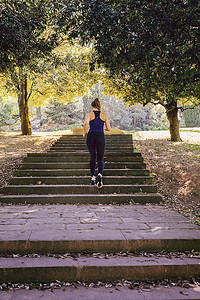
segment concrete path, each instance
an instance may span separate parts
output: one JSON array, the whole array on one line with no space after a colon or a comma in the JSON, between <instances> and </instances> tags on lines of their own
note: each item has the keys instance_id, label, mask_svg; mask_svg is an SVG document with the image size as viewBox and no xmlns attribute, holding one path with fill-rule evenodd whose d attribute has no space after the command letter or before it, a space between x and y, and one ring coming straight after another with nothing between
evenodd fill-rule
<instances>
[{"instance_id":1,"label":"concrete path","mask_svg":"<svg viewBox=\"0 0 200 300\"><path fill-rule=\"evenodd\" d=\"M76 239L83 239L92 238L97 240L106 239L118 239L122 240L134 238L146 239L167 237L170 238L196 238L200 239L200 227L191 223L188 219L182 216L178 213L172 210L167 209L163 206L145 205L124 205L120 206L114 205L47 205L43 206L39 205L13 205L11 206L0 206L0 241L22 240L43 240Z\"/></svg>"},{"instance_id":2,"label":"concrete path","mask_svg":"<svg viewBox=\"0 0 200 300\"><path fill-rule=\"evenodd\" d=\"M81 286L76 288L72 287L60 288L59 289L50 291L50 290L45 291L33 290L28 291L24 290L20 290L5 292L0 291L0 300L34 300L38 299L49 300L83 300L81 299L90 300L142 300L182 300L187 300L185 299L195 300L200 299L200 286L194 286L194 288L170 287L150 287L149 289L131 290L127 287L115 287L107 288L103 287L95 288L86 288Z\"/></svg>"},{"instance_id":3,"label":"concrete path","mask_svg":"<svg viewBox=\"0 0 200 300\"><path fill-rule=\"evenodd\" d=\"M150 248L155 246L157 251L165 249L171 251L171 250L184 251L193 248L199 249L200 234L200 230L198 226L191 223L189 220L173 210L165 209L165 207L160 205L123 205L119 206L115 205L47 205L43 206L39 205L28 206L24 205L13 205L11 206L0 206L0 249L1 253L22 251L20 247L24 243L27 249L33 252L35 251L31 242L41 242L38 248L42 253L42 247L46 251L55 252L60 250L60 253L67 250L70 252L76 251L78 248L80 252L85 250L95 252L101 251L101 242L104 244L102 249L118 252L122 250L126 251L133 247L137 251L152 251L156 249ZM92 249L86 248L90 246L88 240L92 241ZM105 247L105 241L107 241L107 249ZM16 241L21 241L21 243L13 243ZM152 246L151 240L155 241ZM77 242L75 246L74 241Z\"/></svg>"}]
</instances>

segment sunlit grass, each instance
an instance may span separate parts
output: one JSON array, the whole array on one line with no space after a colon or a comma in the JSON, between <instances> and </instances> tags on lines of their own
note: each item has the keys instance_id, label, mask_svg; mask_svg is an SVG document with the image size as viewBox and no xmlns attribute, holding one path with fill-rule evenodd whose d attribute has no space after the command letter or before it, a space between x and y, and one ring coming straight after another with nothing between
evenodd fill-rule
<instances>
[{"instance_id":1,"label":"sunlit grass","mask_svg":"<svg viewBox=\"0 0 200 300\"><path fill-rule=\"evenodd\" d=\"M169 131L162 130L158 131L154 131L148 130L150 131L124 131L126 135L127 134L132 134L134 140L166 140L170 141L170 135ZM183 142L171 142L171 145L177 145L178 147L181 146L186 143L191 144L197 144L197 146L200 145L200 131L196 130L195 131L188 129L187 131L186 128L183 132L182 130L180 134ZM199 148L196 149L199 151Z\"/></svg>"}]
</instances>

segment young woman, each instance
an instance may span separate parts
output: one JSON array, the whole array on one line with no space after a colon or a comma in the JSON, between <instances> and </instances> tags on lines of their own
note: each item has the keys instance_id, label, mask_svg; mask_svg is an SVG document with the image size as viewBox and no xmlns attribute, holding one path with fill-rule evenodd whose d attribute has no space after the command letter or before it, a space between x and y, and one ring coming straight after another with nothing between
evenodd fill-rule
<instances>
[{"instance_id":1,"label":"young woman","mask_svg":"<svg viewBox=\"0 0 200 300\"><path fill-rule=\"evenodd\" d=\"M99 189L103 186L102 176L104 167L104 162L103 160L105 147L104 124L106 125L106 128L109 132L111 129L110 124L107 116L105 113L101 112L101 106L100 102L98 98L96 98L91 104L92 112L86 114L84 125L84 131L83 136L86 137L87 135L87 146L90 153L90 159L91 181L91 185L95 185L95 183ZM97 156L98 170L98 174L95 180L95 177L96 158ZM89 133L88 131L88 125L90 125Z\"/></svg>"}]
</instances>

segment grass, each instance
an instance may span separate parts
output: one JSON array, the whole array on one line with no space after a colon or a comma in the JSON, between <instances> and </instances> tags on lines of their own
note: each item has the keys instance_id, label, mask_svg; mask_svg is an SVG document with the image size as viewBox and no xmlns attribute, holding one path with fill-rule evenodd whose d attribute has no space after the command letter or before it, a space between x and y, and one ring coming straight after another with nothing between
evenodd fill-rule
<instances>
[{"instance_id":1,"label":"grass","mask_svg":"<svg viewBox=\"0 0 200 300\"><path fill-rule=\"evenodd\" d=\"M197 128L180 128L180 131L187 131L200 133L200 127L195 127Z\"/></svg>"},{"instance_id":2,"label":"grass","mask_svg":"<svg viewBox=\"0 0 200 300\"><path fill-rule=\"evenodd\" d=\"M148 139L155 140L161 140L161 139L170 141L170 135L169 131L163 130L156 131L150 130L148 131L124 131L125 134L132 134L134 140L150 140ZM185 130L180 132L181 138L183 142L172 142L170 143L174 145L179 145L184 143L184 142L190 144L195 144L200 145L200 130L194 131L188 129ZM197 146L197 150L199 149Z\"/></svg>"}]
</instances>

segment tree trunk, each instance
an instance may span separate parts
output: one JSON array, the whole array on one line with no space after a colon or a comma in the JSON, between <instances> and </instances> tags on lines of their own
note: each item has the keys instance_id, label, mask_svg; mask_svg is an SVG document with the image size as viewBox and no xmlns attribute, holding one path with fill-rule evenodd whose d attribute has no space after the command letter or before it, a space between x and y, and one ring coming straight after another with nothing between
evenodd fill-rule
<instances>
[{"instance_id":1,"label":"tree trunk","mask_svg":"<svg viewBox=\"0 0 200 300\"><path fill-rule=\"evenodd\" d=\"M21 123L21 130L23 135L30 135L32 134L31 125L29 117L28 99L27 90L27 76L25 75L21 77L20 82L20 92L18 95L19 114L20 115Z\"/></svg>"},{"instance_id":2,"label":"tree trunk","mask_svg":"<svg viewBox=\"0 0 200 300\"><path fill-rule=\"evenodd\" d=\"M173 101L166 105L165 106L167 116L170 126L169 128L171 137L171 141L175 141L177 142L181 141L179 129L179 125L178 112L177 102L175 101Z\"/></svg>"}]
</instances>

